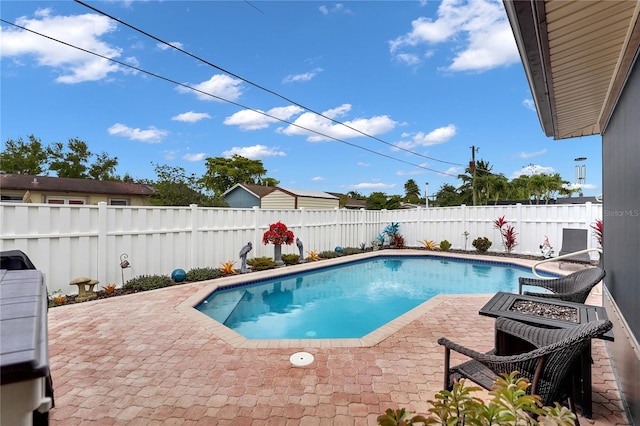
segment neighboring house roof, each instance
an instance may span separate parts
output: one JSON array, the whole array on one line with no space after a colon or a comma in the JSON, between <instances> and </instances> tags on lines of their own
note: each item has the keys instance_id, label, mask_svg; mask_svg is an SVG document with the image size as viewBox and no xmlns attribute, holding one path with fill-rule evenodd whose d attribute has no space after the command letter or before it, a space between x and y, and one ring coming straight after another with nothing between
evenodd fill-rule
<instances>
[{"instance_id":1,"label":"neighboring house roof","mask_svg":"<svg viewBox=\"0 0 640 426\"><path fill-rule=\"evenodd\" d=\"M366 204L367 204L366 200L362 200L346 197L346 195L345 194L330 192L328 193L340 199L342 199L342 197L345 197L344 208L351 209L366 209Z\"/></svg>"},{"instance_id":2,"label":"neighboring house roof","mask_svg":"<svg viewBox=\"0 0 640 426\"><path fill-rule=\"evenodd\" d=\"M238 188L242 188L258 198L259 199L271 193L277 189L277 187L272 187L260 185L239 183L230 188L224 192L223 196L225 196Z\"/></svg>"},{"instance_id":3,"label":"neighboring house roof","mask_svg":"<svg viewBox=\"0 0 640 426\"><path fill-rule=\"evenodd\" d=\"M76 193L84 193L141 196L150 196L155 194L155 191L150 187L146 185L114 181L103 181L88 179L64 178L45 176L38 176L7 174L0 174L0 189L15 190L22 190Z\"/></svg>"},{"instance_id":4,"label":"neighboring house roof","mask_svg":"<svg viewBox=\"0 0 640 426\"><path fill-rule=\"evenodd\" d=\"M546 135L561 139L604 133L624 85L630 73L640 45L640 18L637 12L640 7L640 1L582 1L568 2L564 0L529 1L503 0L533 95L540 122Z\"/></svg>"},{"instance_id":5,"label":"neighboring house roof","mask_svg":"<svg viewBox=\"0 0 640 426\"><path fill-rule=\"evenodd\" d=\"M287 189L278 187L276 188L280 190L291 195L299 197L318 198L336 200L340 198L326 192L318 191L305 190L291 189Z\"/></svg>"}]
</instances>

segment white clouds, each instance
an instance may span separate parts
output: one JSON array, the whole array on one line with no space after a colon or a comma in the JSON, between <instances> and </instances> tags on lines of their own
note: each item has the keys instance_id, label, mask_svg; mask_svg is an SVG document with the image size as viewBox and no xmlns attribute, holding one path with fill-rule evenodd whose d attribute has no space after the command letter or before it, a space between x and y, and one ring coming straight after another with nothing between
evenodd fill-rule
<instances>
[{"instance_id":1,"label":"white clouds","mask_svg":"<svg viewBox=\"0 0 640 426\"><path fill-rule=\"evenodd\" d=\"M225 100L234 101L238 100L242 94L242 80L237 79L221 74L212 76L209 80L195 84L186 84L188 85L198 90L199 91L194 91L182 86L177 86L176 91L183 93L195 93L197 98L201 100L214 101L221 101L221 99L216 99L215 97L221 98ZM208 95L210 95L216 96L214 97Z\"/></svg>"},{"instance_id":2,"label":"white clouds","mask_svg":"<svg viewBox=\"0 0 640 426\"><path fill-rule=\"evenodd\" d=\"M28 55L33 56L39 66L53 67L59 74L55 81L62 83L73 84L88 81L97 81L105 78L111 73L122 70L118 65L112 62L23 30L3 26L1 33L0 42L0 54L4 57L13 57L18 58ZM50 9L40 9L35 13L36 19L21 17L16 20L16 24L26 28L110 58L116 58L120 57L122 50L98 39L116 30L116 24L108 18L94 14L59 16L52 15Z\"/></svg>"},{"instance_id":3,"label":"white clouds","mask_svg":"<svg viewBox=\"0 0 640 426\"><path fill-rule=\"evenodd\" d=\"M289 83L309 81L311 80L320 73L324 71L322 68L315 68L314 70L306 73L294 75L289 75L283 79L283 83Z\"/></svg>"},{"instance_id":4,"label":"white clouds","mask_svg":"<svg viewBox=\"0 0 640 426\"><path fill-rule=\"evenodd\" d=\"M194 123L204 119L209 119L212 117L207 113L197 113L193 111L188 111L190 112L182 113L172 117L170 120L183 122Z\"/></svg>"},{"instance_id":5,"label":"white clouds","mask_svg":"<svg viewBox=\"0 0 640 426\"><path fill-rule=\"evenodd\" d=\"M518 62L519 58L512 32L501 3L497 0L469 0L465 2L458 0L443 0L438 9L436 19L421 17L413 21L411 32L389 41L390 53L399 61L415 66L421 55L414 53L424 45L431 45L449 42L458 43L451 47L454 53L453 61L446 69L450 71L482 71Z\"/></svg>"},{"instance_id":6,"label":"white clouds","mask_svg":"<svg viewBox=\"0 0 640 426\"><path fill-rule=\"evenodd\" d=\"M361 162L357 162L357 165L361 167L369 167L370 165L370 163Z\"/></svg>"},{"instance_id":7,"label":"white clouds","mask_svg":"<svg viewBox=\"0 0 640 426\"><path fill-rule=\"evenodd\" d=\"M180 49L183 49L184 47L183 43L179 42L168 42L169 45L176 47ZM156 46L161 50L166 50L170 49L170 46L166 45L168 44L161 43L157 43Z\"/></svg>"},{"instance_id":8,"label":"white clouds","mask_svg":"<svg viewBox=\"0 0 640 426\"><path fill-rule=\"evenodd\" d=\"M380 182L364 182L359 184L349 185L345 186L349 189L358 190L366 189L375 190L379 190L395 188L397 186L394 184L387 184Z\"/></svg>"},{"instance_id":9,"label":"white clouds","mask_svg":"<svg viewBox=\"0 0 640 426\"><path fill-rule=\"evenodd\" d=\"M318 182L326 180L326 178L319 176L317 176L312 178L312 181Z\"/></svg>"},{"instance_id":10,"label":"white clouds","mask_svg":"<svg viewBox=\"0 0 640 426\"><path fill-rule=\"evenodd\" d=\"M181 157L185 160L192 162L197 162L201 161L206 157L206 153L188 153L190 154L186 154Z\"/></svg>"},{"instance_id":11,"label":"white clouds","mask_svg":"<svg viewBox=\"0 0 640 426\"><path fill-rule=\"evenodd\" d=\"M136 128L132 128L120 123L116 123L108 129L108 133L114 136L123 137L132 140L145 143L158 143L168 135L168 131L155 128L154 126L150 126L147 130L143 130Z\"/></svg>"},{"instance_id":12,"label":"white clouds","mask_svg":"<svg viewBox=\"0 0 640 426\"><path fill-rule=\"evenodd\" d=\"M546 148L539 151L533 152L525 152L523 151L518 154L517 153L517 158L526 159L534 157L545 154L548 150Z\"/></svg>"},{"instance_id":13,"label":"white clouds","mask_svg":"<svg viewBox=\"0 0 640 426\"><path fill-rule=\"evenodd\" d=\"M524 99L522 103L524 107L532 111L536 111L536 109L535 102L531 99Z\"/></svg>"},{"instance_id":14,"label":"white clouds","mask_svg":"<svg viewBox=\"0 0 640 426\"><path fill-rule=\"evenodd\" d=\"M447 142L456 135L457 129L455 125L449 123L449 125L435 129L429 133L419 132L412 135L410 141L404 141L396 143L395 146L402 149L412 149L418 147L426 147Z\"/></svg>"},{"instance_id":15,"label":"white clouds","mask_svg":"<svg viewBox=\"0 0 640 426\"><path fill-rule=\"evenodd\" d=\"M318 8L319 10L323 15L336 14L340 13L345 14L350 14L353 12L352 11L344 6L345 5L340 3L336 3L331 6L332 7L327 7L326 5L322 5Z\"/></svg>"},{"instance_id":16,"label":"white clouds","mask_svg":"<svg viewBox=\"0 0 640 426\"><path fill-rule=\"evenodd\" d=\"M229 125L234 125L239 127L243 130L257 130L267 128L270 124L284 120L288 121L294 116L305 110L297 106L288 106L286 107L275 107L266 112L266 115L253 110L243 110L235 113L224 120L224 124Z\"/></svg>"},{"instance_id":17,"label":"white clouds","mask_svg":"<svg viewBox=\"0 0 640 426\"><path fill-rule=\"evenodd\" d=\"M425 173L425 171L423 170L416 170L406 171L400 170L395 173L398 176L412 176L421 175Z\"/></svg>"},{"instance_id":18,"label":"white clouds","mask_svg":"<svg viewBox=\"0 0 640 426\"><path fill-rule=\"evenodd\" d=\"M349 121L342 121L345 125L339 124L324 118L314 113L307 112L299 116L294 122L295 126L291 125L281 130L285 135L300 135L307 136L307 141L312 142L316 142L330 140L333 138L340 139L345 139L363 136L362 134L349 128L350 127L358 130L369 135L374 136L390 131L395 127L397 123L387 116L376 116L369 118L359 118ZM344 104L336 108L328 110L322 113L325 116L336 120L351 110L351 105Z\"/></svg>"},{"instance_id":19,"label":"white clouds","mask_svg":"<svg viewBox=\"0 0 640 426\"><path fill-rule=\"evenodd\" d=\"M234 147L229 150L223 152L222 155L228 159L234 155L239 155L246 158L254 160L259 159L277 156L286 156L286 153L282 151L278 151L277 148L270 148L264 145L254 145L256 146L244 147Z\"/></svg>"},{"instance_id":20,"label":"white clouds","mask_svg":"<svg viewBox=\"0 0 640 426\"><path fill-rule=\"evenodd\" d=\"M590 184L583 184L574 183L570 184L562 184L563 188L575 190L586 189L596 189L597 187L596 185Z\"/></svg>"},{"instance_id":21,"label":"white clouds","mask_svg":"<svg viewBox=\"0 0 640 426\"><path fill-rule=\"evenodd\" d=\"M542 174L546 174L550 175L555 173L555 170L551 167L547 167L539 165L531 164L522 168L512 173L511 178L512 179L516 178L522 175L530 176L535 175Z\"/></svg>"}]
</instances>

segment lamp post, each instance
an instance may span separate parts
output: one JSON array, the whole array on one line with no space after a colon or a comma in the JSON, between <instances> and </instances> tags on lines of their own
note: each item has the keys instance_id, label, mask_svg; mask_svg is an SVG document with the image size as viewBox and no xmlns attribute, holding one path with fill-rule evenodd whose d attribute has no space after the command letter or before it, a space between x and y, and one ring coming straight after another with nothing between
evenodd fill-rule
<instances>
[{"instance_id":1,"label":"lamp post","mask_svg":"<svg viewBox=\"0 0 640 426\"><path fill-rule=\"evenodd\" d=\"M425 195L425 207L427 208L429 207L429 203L428 199L429 195L429 184L430 183L426 182Z\"/></svg>"}]
</instances>

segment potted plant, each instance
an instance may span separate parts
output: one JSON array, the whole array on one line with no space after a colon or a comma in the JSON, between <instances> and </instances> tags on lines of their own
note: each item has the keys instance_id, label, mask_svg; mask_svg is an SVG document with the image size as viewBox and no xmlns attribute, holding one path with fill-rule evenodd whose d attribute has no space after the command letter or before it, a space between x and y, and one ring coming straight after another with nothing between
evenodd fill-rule
<instances>
[{"instance_id":1,"label":"potted plant","mask_svg":"<svg viewBox=\"0 0 640 426\"><path fill-rule=\"evenodd\" d=\"M285 244L289 245L293 244L295 238L293 232L289 230L286 225L279 221L270 225L268 230L263 235L263 244L274 244L274 260L278 266L284 265L282 258L281 245Z\"/></svg>"}]
</instances>

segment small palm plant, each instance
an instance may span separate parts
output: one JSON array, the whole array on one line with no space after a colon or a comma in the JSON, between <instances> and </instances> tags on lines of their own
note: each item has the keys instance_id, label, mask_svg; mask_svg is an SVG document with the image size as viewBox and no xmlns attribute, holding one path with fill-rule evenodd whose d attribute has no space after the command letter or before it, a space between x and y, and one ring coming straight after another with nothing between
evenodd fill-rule
<instances>
[{"instance_id":1,"label":"small palm plant","mask_svg":"<svg viewBox=\"0 0 640 426\"><path fill-rule=\"evenodd\" d=\"M114 283L110 284L106 285L108 286L103 286L102 288L105 292L107 294L112 294L114 293L116 288L116 284Z\"/></svg>"},{"instance_id":2,"label":"small palm plant","mask_svg":"<svg viewBox=\"0 0 640 426\"><path fill-rule=\"evenodd\" d=\"M308 252L309 256L308 256L307 260L316 261L320 260L319 253L313 250Z\"/></svg>"},{"instance_id":3,"label":"small palm plant","mask_svg":"<svg viewBox=\"0 0 640 426\"><path fill-rule=\"evenodd\" d=\"M228 262L221 263L221 267L218 269L222 272L227 275L235 274L239 273L234 269L235 261L226 261Z\"/></svg>"},{"instance_id":4,"label":"small palm plant","mask_svg":"<svg viewBox=\"0 0 640 426\"><path fill-rule=\"evenodd\" d=\"M418 241L428 250L438 250L439 248L439 244L434 241L424 239L426 240Z\"/></svg>"}]
</instances>

